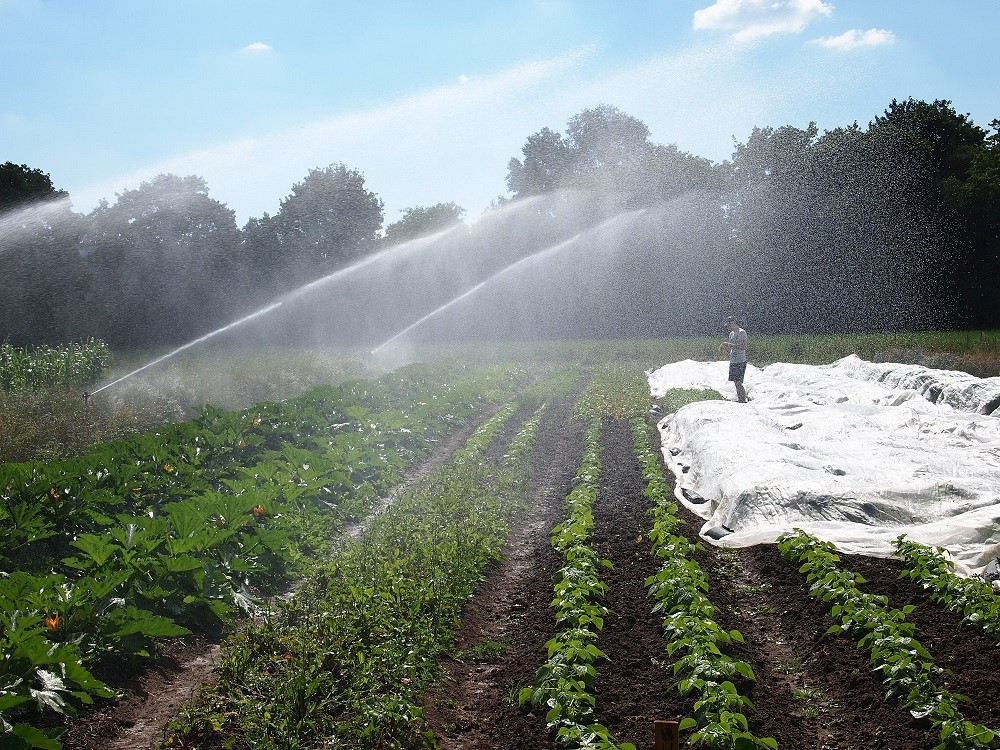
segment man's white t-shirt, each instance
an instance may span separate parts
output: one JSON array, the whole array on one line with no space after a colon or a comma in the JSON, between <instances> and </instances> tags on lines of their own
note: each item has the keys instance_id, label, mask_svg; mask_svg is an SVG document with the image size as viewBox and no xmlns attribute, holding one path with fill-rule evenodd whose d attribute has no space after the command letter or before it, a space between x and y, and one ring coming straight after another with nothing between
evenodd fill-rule
<instances>
[{"instance_id":1,"label":"man's white t-shirt","mask_svg":"<svg viewBox=\"0 0 1000 750\"><path fill-rule=\"evenodd\" d=\"M733 363L743 363L747 362L747 356L746 349L748 340L748 336L745 330L740 327L729 333L729 341L732 346L730 360Z\"/></svg>"}]
</instances>

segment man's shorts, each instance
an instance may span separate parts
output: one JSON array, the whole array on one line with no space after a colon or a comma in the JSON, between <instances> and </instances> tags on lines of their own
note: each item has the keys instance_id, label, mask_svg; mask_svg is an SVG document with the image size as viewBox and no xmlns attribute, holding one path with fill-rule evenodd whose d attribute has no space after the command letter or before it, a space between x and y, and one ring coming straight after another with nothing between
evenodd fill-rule
<instances>
[{"instance_id":1,"label":"man's shorts","mask_svg":"<svg viewBox=\"0 0 1000 750\"><path fill-rule=\"evenodd\" d=\"M731 362L729 366L729 374L728 381L743 382L747 364L746 362L739 363Z\"/></svg>"}]
</instances>

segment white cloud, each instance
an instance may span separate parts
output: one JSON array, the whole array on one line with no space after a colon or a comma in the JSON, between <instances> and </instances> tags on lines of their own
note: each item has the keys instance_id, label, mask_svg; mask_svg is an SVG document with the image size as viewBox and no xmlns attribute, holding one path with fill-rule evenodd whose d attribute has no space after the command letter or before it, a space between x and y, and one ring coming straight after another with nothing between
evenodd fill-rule
<instances>
[{"instance_id":1,"label":"white cloud","mask_svg":"<svg viewBox=\"0 0 1000 750\"><path fill-rule=\"evenodd\" d=\"M896 40L894 32L883 29L871 29L864 31L853 29L838 36L824 37L813 39L808 43L817 45L838 51L847 52L862 48L883 46L893 44Z\"/></svg>"},{"instance_id":2,"label":"white cloud","mask_svg":"<svg viewBox=\"0 0 1000 750\"><path fill-rule=\"evenodd\" d=\"M763 36L801 32L813 21L832 14L834 6L821 0L717 0L713 5L695 12L693 19L694 29L714 29L730 32L735 40L748 40Z\"/></svg>"},{"instance_id":3,"label":"white cloud","mask_svg":"<svg viewBox=\"0 0 1000 750\"><path fill-rule=\"evenodd\" d=\"M243 51L253 53L263 53L272 51L272 47L264 42L255 42L243 48Z\"/></svg>"},{"instance_id":4,"label":"white cloud","mask_svg":"<svg viewBox=\"0 0 1000 750\"><path fill-rule=\"evenodd\" d=\"M387 199L387 217L393 215L388 209L453 200L474 211L502 192L503 169L511 155L517 153L525 136L540 127L533 99L541 85L558 80L594 55L597 47L585 47L560 57L531 61L488 75L477 75L416 93L377 108L317 120L292 129L220 143L200 150L174 156L134 172L79 189L71 188L75 205L88 208L126 188L133 188L159 174L200 175L206 179L214 196L236 209L239 220L277 210L279 199L312 168L342 161L363 171L371 188ZM426 194L431 188L442 195L438 198Z\"/></svg>"}]
</instances>

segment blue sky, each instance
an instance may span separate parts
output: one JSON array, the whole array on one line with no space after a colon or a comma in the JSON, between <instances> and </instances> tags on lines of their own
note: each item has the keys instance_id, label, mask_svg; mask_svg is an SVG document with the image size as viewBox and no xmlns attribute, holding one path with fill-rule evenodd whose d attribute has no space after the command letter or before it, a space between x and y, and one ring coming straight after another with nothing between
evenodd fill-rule
<instances>
[{"instance_id":1,"label":"blue sky","mask_svg":"<svg viewBox=\"0 0 1000 750\"><path fill-rule=\"evenodd\" d=\"M946 98L983 128L1000 115L1000 87L995 83L995 42L1000 23L998 0L592 0L509 0L505 2L210 1L0 0L0 159L42 168L82 211L161 172L202 175L214 196L236 210L238 223L277 209L279 202L310 169L339 161L365 172L368 186L385 200L387 224L406 207L455 200L474 216L505 189L506 164L530 134L545 126L563 131L568 117L600 103L612 104L649 124L653 139L717 161L727 158L754 126L866 124L896 98Z\"/></svg>"}]
</instances>

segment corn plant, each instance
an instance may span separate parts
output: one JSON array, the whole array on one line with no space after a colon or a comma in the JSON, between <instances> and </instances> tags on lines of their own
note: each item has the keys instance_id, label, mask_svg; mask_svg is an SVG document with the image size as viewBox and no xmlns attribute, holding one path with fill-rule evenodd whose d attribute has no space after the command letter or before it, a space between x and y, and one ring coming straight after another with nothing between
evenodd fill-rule
<instances>
[{"instance_id":1,"label":"corn plant","mask_svg":"<svg viewBox=\"0 0 1000 750\"><path fill-rule=\"evenodd\" d=\"M107 374L110 363L110 350L105 342L95 339L86 339L77 343L71 343L61 347L42 346L27 348L19 348L6 344L0 345L0 390L8 391L29 388L33 389L51 386L72 387L87 386Z\"/></svg>"}]
</instances>

